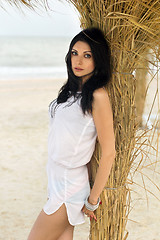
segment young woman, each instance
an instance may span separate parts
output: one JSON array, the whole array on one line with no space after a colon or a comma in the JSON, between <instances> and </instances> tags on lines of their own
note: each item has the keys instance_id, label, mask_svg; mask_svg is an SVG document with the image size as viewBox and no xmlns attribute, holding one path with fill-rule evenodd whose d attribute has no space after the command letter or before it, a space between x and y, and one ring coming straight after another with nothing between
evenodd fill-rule
<instances>
[{"instance_id":1,"label":"young woman","mask_svg":"<svg viewBox=\"0 0 160 240\"><path fill-rule=\"evenodd\" d=\"M100 201L99 197L106 183L115 157L115 142L113 126L113 118L111 106L107 92L104 87L111 80L111 70L110 49L101 30L94 28L89 28L82 31L72 39L66 59L68 74L68 80L60 89L57 99L53 100L49 106L50 126L48 148L49 157L47 166L48 184L48 200L36 221L27 240L73 240L73 234L74 226L85 222L85 213L88 217L96 219L94 212L98 207ZM94 149L97 136L101 147L102 153L98 169L93 187L90 189L89 176L89 165Z\"/></svg>"}]
</instances>

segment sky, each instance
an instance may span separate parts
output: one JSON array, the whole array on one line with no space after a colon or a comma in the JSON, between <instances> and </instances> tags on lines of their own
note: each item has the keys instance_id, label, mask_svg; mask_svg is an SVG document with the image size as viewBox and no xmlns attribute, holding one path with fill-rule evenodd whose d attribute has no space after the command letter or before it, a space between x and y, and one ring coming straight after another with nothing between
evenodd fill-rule
<instances>
[{"instance_id":1,"label":"sky","mask_svg":"<svg viewBox=\"0 0 160 240\"><path fill-rule=\"evenodd\" d=\"M4 5L6 12L0 7L0 36L73 36L78 33L81 29L80 28L80 23L78 13L71 4L70 4L65 0L50 0L50 5L53 11L49 11L48 15L44 9L36 13L23 7L22 7L24 14L14 6L11 7L8 3Z\"/></svg>"}]
</instances>

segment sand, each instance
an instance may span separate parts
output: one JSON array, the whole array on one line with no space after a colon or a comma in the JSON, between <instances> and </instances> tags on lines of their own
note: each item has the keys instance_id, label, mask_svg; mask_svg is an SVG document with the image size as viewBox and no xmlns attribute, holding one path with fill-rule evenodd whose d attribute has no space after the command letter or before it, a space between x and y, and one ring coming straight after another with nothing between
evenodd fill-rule
<instances>
[{"instance_id":1,"label":"sand","mask_svg":"<svg viewBox=\"0 0 160 240\"><path fill-rule=\"evenodd\" d=\"M47 197L47 193L46 189L47 183L46 170L45 168L47 161L48 115L48 105L57 95L57 93L64 80L40 80L12 80L0 81L0 158L0 217L0 240L22 240L27 239L28 234L36 218L46 201ZM153 196L149 193L149 209L147 205L145 193L140 188L136 189L139 193L133 193L132 196L134 206L128 218L134 221L128 221L127 228L129 232L128 240L160 240L160 216L159 212L160 208L160 202ZM89 232L89 221L87 217L85 223L75 227L74 240L87 240ZM153 169L144 171L160 186L160 174L153 174ZM160 192L147 180L148 188L151 190L160 198ZM142 186L140 175L135 178ZM160 168L158 163L156 170L160 172ZM132 222L137 221L138 223Z\"/></svg>"}]
</instances>

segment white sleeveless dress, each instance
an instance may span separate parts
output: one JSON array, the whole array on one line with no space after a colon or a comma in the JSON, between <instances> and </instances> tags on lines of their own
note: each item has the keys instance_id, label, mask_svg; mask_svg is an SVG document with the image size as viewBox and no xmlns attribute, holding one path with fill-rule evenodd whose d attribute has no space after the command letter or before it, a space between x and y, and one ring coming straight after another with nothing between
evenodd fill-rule
<instances>
[{"instance_id":1,"label":"white sleeveless dress","mask_svg":"<svg viewBox=\"0 0 160 240\"><path fill-rule=\"evenodd\" d=\"M97 134L92 115L84 115L80 106L81 95L80 97L75 99L73 95L64 103L58 104L54 113L54 108L56 104L56 99L49 105L49 112L50 124L48 142L48 161L47 165L48 185L48 200L43 208L44 212L49 215L58 210L63 203L65 204L70 224L74 226L85 222L85 217L83 212L81 211L83 207L85 199L90 193L90 187L89 183L88 170L86 165L90 160L94 151Z\"/></svg>"}]
</instances>

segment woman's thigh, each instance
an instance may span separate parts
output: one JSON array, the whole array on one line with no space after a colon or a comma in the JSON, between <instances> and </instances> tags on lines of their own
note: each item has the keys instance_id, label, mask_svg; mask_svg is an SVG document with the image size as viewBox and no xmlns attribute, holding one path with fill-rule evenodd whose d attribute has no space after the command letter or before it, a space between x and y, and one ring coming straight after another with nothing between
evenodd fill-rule
<instances>
[{"instance_id":1,"label":"woman's thigh","mask_svg":"<svg viewBox=\"0 0 160 240\"><path fill-rule=\"evenodd\" d=\"M73 238L74 226L70 225L69 225L62 234L57 240L73 240Z\"/></svg>"},{"instance_id":2,"label":"woman's thigh","mask_svg":"<svg viewBox=\"0 0 160 240\"><path fill-rule=\"evenodd\" d=\"M57 240L62 234L69 225L70 227L70 224L68 220L65 204L63 204L56 212L50 215L48 215L42 210L39 215L33 226L29 235L28 240Z\"/></svg>"}]
</instances>

